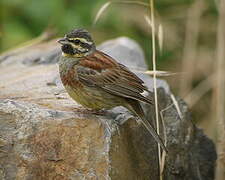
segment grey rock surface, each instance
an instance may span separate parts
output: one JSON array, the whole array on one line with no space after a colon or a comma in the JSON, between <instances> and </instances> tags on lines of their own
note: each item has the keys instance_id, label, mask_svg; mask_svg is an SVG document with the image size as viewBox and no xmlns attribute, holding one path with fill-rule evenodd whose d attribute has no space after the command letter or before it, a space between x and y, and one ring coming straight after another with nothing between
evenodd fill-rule
<instances>
[{"instance_id":1,"label":"grey rock surface","mask_svg":"<svg viewBox=\"0 0 225 180\"><path fill-rule=\"evenodd\" d=\"M102 115L95 115L84 110L75 102L65 92L58 75L57 59L60 53L60 48L55 40L32 46L0 56L0 180L29 180L58 179L62 180L97 179L133 180L140 179L159 179L159 171L157 155L157 146L154 140L145 128L137 122L135 118L125 109L118 107ZM181 99L177 98L182 117L179 116L177 108L172 100L168 84L162 80L157 80L162 137L166 137L168 152L163 175L165 179L187 180L194 179L214 180L214 170L216 155L214 144L192 123L191 116L187 106ZM143 73L147 68L142 50L137 43L127 37L122 37L102 43L98 48L115 58L121 63L127 66L145 81L146 85L151 89L153 88L152 78ZM149 121L154 125L154 107L143 104ZM162 119L165 125L165 130L163 130Z\"/></svg>"}]
</instances>

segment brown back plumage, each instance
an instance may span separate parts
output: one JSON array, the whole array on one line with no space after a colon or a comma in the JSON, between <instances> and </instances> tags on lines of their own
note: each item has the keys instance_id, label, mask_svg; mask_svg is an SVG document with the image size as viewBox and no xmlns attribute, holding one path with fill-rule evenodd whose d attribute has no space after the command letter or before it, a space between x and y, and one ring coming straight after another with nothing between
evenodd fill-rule
<instances>
[{"instance_id":1,"label":"brown back plumage","mask_svg":"<svg viewBox=\"0 0 225 180\"><path fill-rule=\"evenodd\" d=\"M126 98L129 98L145 102L151 104L152 100L142 95L143 92L148 90L143 84L144 82L133 73L124 66L118 63L113 59L109 56L101 52L97 51L89 56L83 58L80 62L77 67L76 66L79 80L88 86L94 86L98 88L102 89L112 94Z\"/></svg>"}]
</instances>

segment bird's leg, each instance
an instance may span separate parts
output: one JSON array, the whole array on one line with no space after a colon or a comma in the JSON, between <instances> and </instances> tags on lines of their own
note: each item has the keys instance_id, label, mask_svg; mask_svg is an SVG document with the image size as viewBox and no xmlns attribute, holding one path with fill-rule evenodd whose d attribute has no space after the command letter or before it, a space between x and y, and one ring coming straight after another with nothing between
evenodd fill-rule
<instances>
[{"instance_id":1,"label":"bird's leg","mask_svg":"<svg viewBox=\"0 0 225 180\"><path fill-rule=\"evenodd\" d=\"M84 114L92 114L99 115L103 116L107 114L107 111L103 109L101 110L96 110L94 109L82 108L83 107L74 109L74 111Z\"/></svg>"},{"instance_id":2,"label":"bird's leg","mask_svg":"<svg viewBox=\"0 0 225 180\"><path fill-rule=\"evenodd\" d=\"M88 111L92 114L99 115L103 116L107 114L107 110L102 109L100 110L88 109Z\"/></svg>"}]
</instances>

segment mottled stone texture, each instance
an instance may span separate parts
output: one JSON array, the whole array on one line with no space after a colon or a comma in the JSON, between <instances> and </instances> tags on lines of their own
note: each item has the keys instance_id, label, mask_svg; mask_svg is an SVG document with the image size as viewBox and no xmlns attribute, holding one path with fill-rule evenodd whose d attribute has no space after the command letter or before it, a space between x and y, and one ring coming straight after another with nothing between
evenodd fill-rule
<instances>
[{"instance_id":1,"label":"mottled stone texture","mask_svg":"<svg viewBox=\"0 0 225 180\"><path fill-rule=\"evenodd\" d=\"M104 114L96 115L85 111L68 96L59 80L57 64L60 49L54 40L14 51L0 56L0 180L75 180L86 179L138 180L159 179L159 172L157 156L157 145L149 133L135 119L126 109L118 107ZM157 80L159 99L160 119L164 121L166 128L163 132L161 123L161 135L165 132L167 141L168 153L166 157L163 179L174 180L213 180L214 172L216 156L214 144L192 123L190 114L187 106L181 99L177 98L178 103L182 116L180 117L172 100L169 87L165 81ZM143 79L151 90L152 88L152 78L139 72L146 69L142 49L133 41L124 37L109 41L98 47L129 67ZM154 107L143 104L148 120L154 124Z\"/></svg>"}]
</instances>

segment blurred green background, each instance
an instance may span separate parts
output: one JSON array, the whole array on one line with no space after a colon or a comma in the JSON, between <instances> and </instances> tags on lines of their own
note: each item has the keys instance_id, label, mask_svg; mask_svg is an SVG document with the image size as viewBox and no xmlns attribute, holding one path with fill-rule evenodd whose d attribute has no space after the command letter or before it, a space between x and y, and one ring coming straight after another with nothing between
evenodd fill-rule
<instances>
[{"instance_id":1,"label":"blurred green background","mask_svg":"<svg viewBox=\"0 0 225 180\"><path fill-rule=\"evenodd\" d=\"M58 36L63 36L64 33L74 28L81 27L89 29L92 33L96 42L99 43L104 40L121 36L128 36L139 42L145 51L148 60L151 56L151 44L149 39L150 35L150 29L144 19L142 14L148 14L149 9L140 5L130 4L112 4L103 15L95 26L92 26L94 18L97 12L102 5L108 1L105 0L1 0L1 27L0 36L1 40L0 47L0 52L2 52L38 36L49 27L56 31ZM156 0L155 5L159 19L171 26L168 30L167 35L165 36L164 43L166 47L170 46L169 48L165 48L162 54L158 58L158 62L177 59L180 54L176 54L181 52L184 38L186 12L190 6L195 1L189 0ZM204 16L214 16L216 13L215 3L209 0L206 3L208 7L208 12L205 12ZM150 2L148 0L138 1L148 3Z\"/></svg>"},{"instance_id":2,"label":"blurred green background","mask_svg":"<svg viewBox=\"0 0 225 180\"><path fill-rule=\"evenodd\" d=\"M97 45L105 40L115 38L119 36L127 36L137 41L144 50L149 68L152 69L151 60L151 29L144 19L144 15L149 14L149 8L137 4L119 3L123 1L115 0L111 2L117 2L110 5L100 18L96 25L93 26L94 19L97 13L104 3L109 2L105 0L1 0L0 9L1 14L0 19L0 53L18 46L22 43L33 39L39 36L48 29L56 33L55 37L63 36L68 31L74 28L86 28L91 32ZM208 121L212 122L213 112L210 110L213 105L213 88L209 89L206 93L194 102L186 97L191 94L193 89L210 76L211 72L213 71L216 46L218 10L216 0L155 0L156 28L156 34L160 23L163 28L163 50L161 53L157 49L157 69L178 73L174 76L164 77L170 84L172 91L186 99L192 110L196 121L200 123L203 122L202 125L210 136L214 137L213 130L207 128ZM139 0L139 2L149 3L149 0ZM181 87L183 82L187 82L186 86Z\"/></svg>"}]
</instances>

